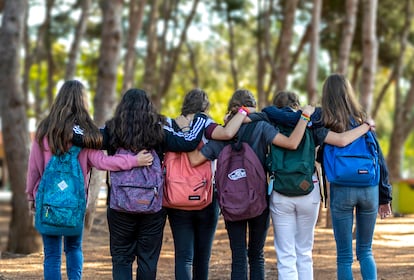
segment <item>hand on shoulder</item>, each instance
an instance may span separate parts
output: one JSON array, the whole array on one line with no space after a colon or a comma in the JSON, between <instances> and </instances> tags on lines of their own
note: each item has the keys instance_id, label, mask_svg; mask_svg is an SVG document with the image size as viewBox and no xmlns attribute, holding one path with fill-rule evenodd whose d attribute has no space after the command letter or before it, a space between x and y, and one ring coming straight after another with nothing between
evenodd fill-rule
<instances>
[{"instance_id":1,"label":"hand on shoulder","mask_svg":"<svg viewBox=\"0 0 414 280\"><path fill-rule=\"evenodd\" d=\"M302 112L308 115L309 116L313 114L315 110L315 107L311 105L307 105L302 108Z\"/></svg>"}]
</instances>

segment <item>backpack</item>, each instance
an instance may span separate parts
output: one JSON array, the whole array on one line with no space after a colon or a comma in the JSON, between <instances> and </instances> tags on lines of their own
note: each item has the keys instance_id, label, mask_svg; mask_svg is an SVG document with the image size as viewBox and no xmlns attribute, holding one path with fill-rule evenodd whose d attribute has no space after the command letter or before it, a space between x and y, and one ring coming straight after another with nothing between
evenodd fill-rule
<instances>
[{"instance_id":1,"label":"backpack","mask_svg":"<svg viewBox=\"0 0 414 280\"><path fill-rule=\"evenodd\" d=\"M195 167L192 167L186 152L166 152L164 159L164 171L165 177L163 199L163 206L183 210L200 210L209 205L212 201L213 196L212 177L212 169L211 162L207 161Z\"/></svg>"},{"instance_id":2,"label":"backpack","mask_svg":"<svg viewBox=\"0 0 414 280\"><path fill-rule=\"evenodd\" d=\"M370 130L367 133L345 147L339 147L327 144L323 144L322 167L328 181L337 185L354 186L359 186L361 187L378 185L380 176L378 156L378 146L374 135Z\"/></svg>"},{"instance_id":3,"label":"backpack","mask_svg":"<svg viewBox=\"0 0 414 280\"><path fill-rule=\"evenodd\" d=\"M248 143L244 142L250 140L255 124L251 123L247 125L244 135L239 136L239 140L225 146L218 156L215 180L217 188L217 194L218 200L223 216L226 221L234 221L250 219L260 215L268 207L266 190L267 178L262 164L253 150Z\"/></svg>"},{"instance_id":4,"label":"backpack","mask_svg":"<svg viewBox=\"0 0 414 280\"><path fill-rule=\"evenodd\" d=\"M162 206L163 187L163 174L160 160L155 150L151 149L151 153L154 159L151 166L136 167L129 170L119 171L110 171L110 195L109 204L110 208L118 211L132 213L142 213L146 214L155 213L161 210ZM118 149L117 154L136 154L132 152L122 149Z\"/></svg>"},{"instance_id":5,"label":"backpack","mask_svg":"<svg viewBox=\"0 0 414 280\"><path fill-rule=\"evenodd\" d=\"M52 156L45 169L40 181L35 200L35 227L40 234L53 235L74 236L82 234L84 223L84 219L86 208L86 196L84 182L84 178L78 158L81 148L77 146L72 146L67 153Z\"/></svg>"},{"instance_id":6,"label":"backpack","mask_svg":"<svg viewBox=\"0 0 414 280\"><path fill-rule=\"evenodd\" d=\"M267 167L270 174L270 182L273 183L272 189L281 194L287 196L300 196L308 194L313 190L314 186L312 176L315 170L315 146L313 136L311 130L307 128L297 149L293 150L286 149L275 145L271 145L271 150L267 157ZM288 136L291 134L294 128L283 126L278 126L279 130L283 135Z\"/></svg>"}]
</instances>

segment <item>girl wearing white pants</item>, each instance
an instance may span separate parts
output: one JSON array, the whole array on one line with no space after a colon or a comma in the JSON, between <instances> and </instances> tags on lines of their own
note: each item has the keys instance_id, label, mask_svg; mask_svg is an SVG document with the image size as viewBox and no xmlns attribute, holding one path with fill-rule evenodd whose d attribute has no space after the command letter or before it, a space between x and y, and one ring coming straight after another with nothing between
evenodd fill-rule
<instances>
[{"instance_id":1,"label":"girl wearing white pants","mask_svg":"<svg viewBox=\"0 0 414 280\"><path fill-rule=\"evenodd\" d=\"M314 188L311 193L303 196L290 197L282 195L275 191L272 192L270 199L270 211L273 223L274 239L274 244L277 255L278 277L279 280L292 279L308 280L313 279L313 268L312 253L314 237L314 229L317 221L320 203L320 193L319 182L315 173L313 177Z\"/></svg>"}]
</instances>

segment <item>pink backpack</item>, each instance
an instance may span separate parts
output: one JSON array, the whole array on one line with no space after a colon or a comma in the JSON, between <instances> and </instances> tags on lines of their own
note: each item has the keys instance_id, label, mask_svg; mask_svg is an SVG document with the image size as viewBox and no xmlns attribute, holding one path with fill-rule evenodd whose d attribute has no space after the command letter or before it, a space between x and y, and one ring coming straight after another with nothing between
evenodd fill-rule
<instances>
[{"instance_id":1,"label":"pink backpack","mask_svg":"<svg viewBox=\"0 0 414 280\"><path fill-rule=\"evenodd\" d=\"M211 161L207 161L200 165L193 167L191 165L186 152L166 152L164 160L164 170L165 176L163 202L164 207L186 210L200 210L209 205L212 201L213 194Z\"/></svg>"}]
</instances>

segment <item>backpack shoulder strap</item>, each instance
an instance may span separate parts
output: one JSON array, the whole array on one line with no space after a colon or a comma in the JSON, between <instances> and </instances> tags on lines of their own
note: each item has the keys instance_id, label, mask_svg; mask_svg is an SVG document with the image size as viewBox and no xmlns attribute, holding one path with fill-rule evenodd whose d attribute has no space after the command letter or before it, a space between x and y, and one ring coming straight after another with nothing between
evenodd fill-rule
<instances>
[{"instance_id":1,"label":"backpack shoulder strap","mask_svg":"<svg viewBox=\"0 0 414 280\"><path fill-rule=\"evenodd\" d=\"M231 144L233 148L233 149L240 150L243 142L247 142L250 140L255 127L256 127L256 121L249 122L251 123L246 124L245 131L241 134L239 136L236 142L234 142Z\"/></svg>"}]
</instances>

